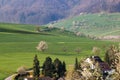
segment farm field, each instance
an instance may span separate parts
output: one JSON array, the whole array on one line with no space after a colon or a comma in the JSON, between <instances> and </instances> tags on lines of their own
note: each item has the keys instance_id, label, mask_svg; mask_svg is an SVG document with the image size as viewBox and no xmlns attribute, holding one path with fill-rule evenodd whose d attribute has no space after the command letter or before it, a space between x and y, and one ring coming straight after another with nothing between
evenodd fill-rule
<instances>
[{"instance_id":1,"label":"farm field","mask_svg":"<svg viewBox=\"0 0 120 80\"><path fill-rule=\"evenodd\" d=\"M86 38L81 37L77 37L71 33L65 32L60 32L58 29L56 30L45 32L36 33L35 31L35 27L34 25L30 25L14 24L0 23L0 80L2 80L8 76L16 72L17 68L21 66L24 66L28 68L31 68L33 64L33 58L36 53L41 64L41 66L47 56L49 56L53 59L58 58L62 61L65 61L67 65L74 64L75 59L77 56L79 60L85 57L92 55L92 48L95 46L100 48L101 50L100 56L103 57L107 46L109 46L113 44L118 44L118 42L104 41L94 40ZM36 47L40 41L46 41L48 45L48 50L47 50L44 52L40 52L36 50ZM80 48L81 50L81 51L78 55L75 51L76 48ZM61 49L66 48L66 52L65 52Z\"/></svg>"}]
</instances>

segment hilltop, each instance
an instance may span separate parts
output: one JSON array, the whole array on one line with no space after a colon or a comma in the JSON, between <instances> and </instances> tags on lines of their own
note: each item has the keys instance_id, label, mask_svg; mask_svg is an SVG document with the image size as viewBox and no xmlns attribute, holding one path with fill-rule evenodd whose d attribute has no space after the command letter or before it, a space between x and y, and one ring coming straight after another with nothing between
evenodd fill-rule
<instances>
[{"instance_id":1,"label":"hilltop","mask_svg":"<svg viewBox=\"0 0 120 80\"><path fill-rule=\"evenodd\" d=\"M59 28L64 27L66 29L75 33L80 33L80 35L91 36L99 37L103 37L108 38L106 37L111 37L115 38L113 37L118 36L119 40L120 38L119 39L120 31L120 26L118 25L120 25L119 21L120 23L120 14L118 13L99 13L95 14L81 14L81 15L70 18L63 20L57 22L52 25Z\"/></svg>"},{"instance_id":2,"label":"hilltop","mask_svg":"<svg viewBox=\"0 0 120 80\"><path fill-rule=\"evenodd\" d=\"M120 12L120 0L18 0L0 0L0 22L16 23L29 24L44 24L49 23L49 22L58 20L66 18L73 16L78 15L81 13L95 13L106 12L111 13L116 12Z\"/></svg>"}]
</instances>

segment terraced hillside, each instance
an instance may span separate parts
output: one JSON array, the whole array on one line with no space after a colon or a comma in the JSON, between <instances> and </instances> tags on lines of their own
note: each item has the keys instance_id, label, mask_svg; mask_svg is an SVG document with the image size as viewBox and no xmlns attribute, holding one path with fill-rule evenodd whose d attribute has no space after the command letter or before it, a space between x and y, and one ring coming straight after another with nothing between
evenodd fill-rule
<instances>
[{"instance_id":1,"label":"terraced hillside","mask_svg":"<svg viewBox=\"0 0 120 80\"><path fill-rule=\"evenodd\" d=\"M41 65L47 56L49 56L53 59L58 58L62 61L65 61L67 65L72 64L74 64L74 61L75 57L78 57L78 59L84 58L84 57L92 55L92 53L91 51L94 46L100 47L101 49L101 51L100 56L104 56L104 54L106 46L113 44L117 44L117 41L116 43L107 41L99 41L86 38L77 37L75 36L70 32L64 31L64 32L59 29L47 30L46 29L48 28L40 27L41 30L46 30L39 33L35 31L36 27L37 26L31 25L14 24L10 24L0 23L0 80L2 80L8 76L16 72L17 68L21 66L26 66L24 67L31 68L33 65L33 58L36 53L37 55ZM48 45L48 50L47 50L44 52L40 52L36 50L36 47L40 41L46 41ZM79 48L81 50L79 54L75 50ZM62 50L65 49L66 49L66 51Z\"/></svg>"},{"instance_id":2,"label":"terraced hillside","mask_svg":"<svg viewBox=\"0 0 120 80\"><path fill-rule=\"evenodd\" d=\"M116 36L120 35L120 13L113 13L109 14L111 13L107 13L91 14L86 14L82 13L78 16L74 17L59 21L57 23L53 24L54 26L59 28L61 27L65 27L65 29L75 32L79 32L84 34L86 35L99 36L97 37L102 36Z\"/></svg>"}]
</instances>

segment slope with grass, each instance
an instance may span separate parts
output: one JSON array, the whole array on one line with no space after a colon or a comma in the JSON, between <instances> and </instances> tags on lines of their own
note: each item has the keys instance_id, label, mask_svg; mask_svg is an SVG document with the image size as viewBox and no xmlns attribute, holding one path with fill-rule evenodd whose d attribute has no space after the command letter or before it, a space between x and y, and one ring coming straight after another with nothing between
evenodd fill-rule
<instances>
[{"instance_id":1,"label":"slope with grass","mask_svg":"<svg viewBox=\"0 0 120 80\"><path fill-rule=\"evenodd\" d=\"M6 77L16 72L17 68L21 66L26 66L27 68L31 68L33 65L33 58L35 54L37 54L40 61L41 66L43 62L47 56L49 56L54 59L57 58L58 58L63 61L65 61L67 65L72 64L74 64L74 60L76 56L77 57L80 59L86 57L84 56L88 56L92 55L92 54L91 50L93 46L97 46L101 48L102 50L100 56L104 56L104 54L106 46L113 44L118 44L115 42L103 41L99 41L86 38L77 37L75 36L71 33L66 31L67 32L62 32L58 29L55 29L51 31L37 33L36 31L35 33L35 26L33 25L12 24L10 24L0 23L0 80L2 80ZM42 40L47 42L48 46L48 50L47 50L44 52L38 52L36 49L36 47L41 40L42 42ZM75 51L76 48L80 48L81 49L81 53L79 54L78 55ZM62 50L65 46L66 48L66 52L65 52ZM44 27L40 27L43 29L44 29Z\"/></svg>"},{"instance_id":2,"label":"slope with grass","mask_svg":"<svg viewBox=\"0 0 120 80\"><path fill-rule=\"evenodd\" d=\"M59 28L64 26L66 29L74 32L80 32L85 34L85 35L100 36L106 36L111 35L116 36L120 35L120 13L100 13L96 14L82 14L78 16L71 18L66 19L61 21L56 22L58 23L52 24L56 27L60 27Z\"/></svg>"}]
</instances>

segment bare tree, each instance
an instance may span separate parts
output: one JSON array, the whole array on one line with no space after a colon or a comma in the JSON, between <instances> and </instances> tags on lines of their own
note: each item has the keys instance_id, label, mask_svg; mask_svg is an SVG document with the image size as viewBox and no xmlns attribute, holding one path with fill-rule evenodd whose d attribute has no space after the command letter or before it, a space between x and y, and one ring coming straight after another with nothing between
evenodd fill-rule
<instances>
[{"instance_id":1,"label":"bare tree","mask_svg":"<svg viewBox=\"0 0 120 80\"><path fill-rule=\"evenodd\" d=\"M50 29L53 29L54 28L53 24L51 24L47 27Z\"/></svg>"},{"instance_id":2,"label":"bare tree","mask_svg":"<svg viewBox=\"0 0 120 80\"><path fill-rule=\"evenodd\" d=\"M63 26L60 28L61 32L64 32L65 31L65 27Z\"/></svg>"},{"instance_id":3,"label":"bare tree","mask_svg":"<svg viewBox=\"0 0 120 80\"><path fill-rule=\"evenodd\" d=\"M77 48L76 47L75 52L79 54L81 51L81 49L80 48Z\"/></svg>"},{"instance_id":4,"label":"bare tree","mask_svg":"<svg viewBox=\"0 0 120 80\"><path fill-rule=\"evenodd\" d=\"M99 55L101 51L100 48L96 47L93 47L92 52L93 54L98 55Z\"/></svg>"},{"instance_id":5,"label":"bare tree","mask_svg":"<svg viewBox=\"0 0 120 80\"><path fill-rule=\"evenodd\" d=\"M77 31L76 36L81 36L81 34L82 33L78 32Z\"/></svg>"},{"instance_id":6,"label":"bare tree","mask_svg":"<svg viewBox=\"0 0 120 80\"><path fill-rule=\"evenodd\" d=\"M36 26L35 29L36 32L41 32L40 27L38 26Z\"/></svg>"},{"instance_id":7,"label":"bare tree","mask_svg":"<svg viewBox=\"0 0 120 80\"><path fill-rule=\"evenodd\" d=\"M65 52L67 52L68 48L67 50L67 47L63 46L65 47L62 47L62 51Z\"/></svg>"},{"instance_id":8,"label":"bare tree","mask_svg":"<svg viewBox=\"0 0 120 80\"><path fill-rule=\"evenodd\" d=\"M40 41L40 42L36 48L38 51L42 51L43 53L47 48L48 50L48 46L46 42L44 41Z\"/></svg>"}]
</instances>

